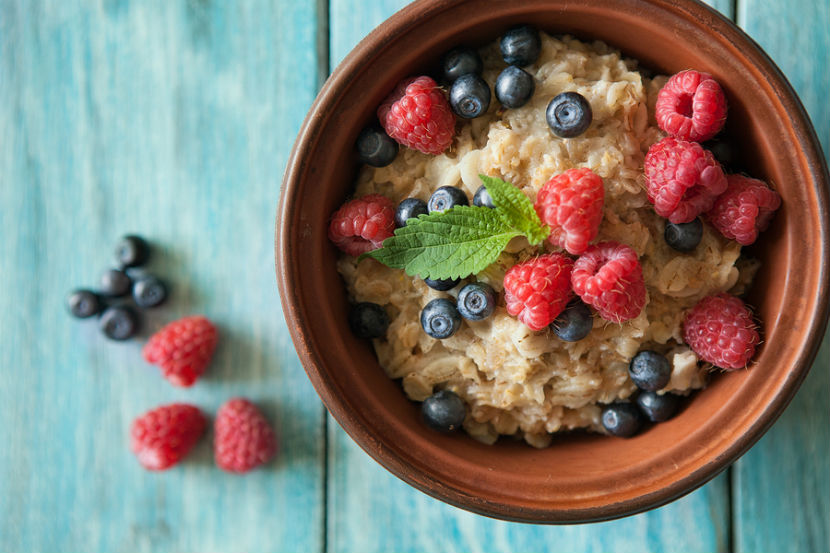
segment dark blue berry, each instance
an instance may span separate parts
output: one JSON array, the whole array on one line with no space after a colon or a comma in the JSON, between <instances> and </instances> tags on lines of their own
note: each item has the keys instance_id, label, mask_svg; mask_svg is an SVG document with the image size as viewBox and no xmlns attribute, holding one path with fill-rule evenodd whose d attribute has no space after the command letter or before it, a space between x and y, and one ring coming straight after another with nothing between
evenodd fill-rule
<instances>
[{"instance_id":1,"label":"dark blue berry","mask_svg":"<svg viewBox=\"0 0 830 553\"><path fill-rule=\"evenodd\" d=\"M400 203L397 208L394 219L397 228L405 226L408 220L412 218L416 218L422 214L427 214L428 210L426 202L417 198L407 198Z\"/></svg>"},{"instance_id":2,"label":"dark blue berry","mask_svg":"<svg viewBox=\"0 0 830 553\"><path fill-rule=\"evenodd\" d=\"M460 283L461 279L431 279L427 278L422 280L431 288L438 291L446 291L450 290L455 287Z\"/></svg>"},{"instance_id":3,"label":"dark blue berry","mask_svg":"<svg viewBox=\"0 0 830 553\"><path fill-rule=\"evenodd\" d=\"M162 304L167 299L167 288L161 280L151 275L146 275L135 280L132 290L133 298L137 306L143 308L151 308Z\"/></svg>"},{"instance_id":4,"label":"dark blue berry","mask_svg":"<svg viewBox=\"0 0 830 553\"><path fill-rule=\"evenodd\" d=\"M459 328L461 324L461 317L454 303L448 299L442 298L431 300L424 308L421 314L421 324L425 332L430 336L437 339L444 339L453 335Z\"/></svg>"},{"instance_id":5,"label":"dark blue berry","mask_svg":"<svg viewBox=\"0 0 830 553\"><path fill-rule=\"evenodd\" d=\"M477 190L473 198L473 205L476 206L491 208L495 208L495 204L494 204L489 192L483 184Z\"/></svg>"},{"instance_id":6,"label":"dark blue berry","mask_svg":"<svg viewBox=\"0 0 830 553\"><path fill-rule=\"evenodd\" d=\"M632 403L617 402L609 405L604 408L601 415L601 421L604 427L610 434L621 437L630 437L636 434L639 430L643 422L641 413L637 407Z\"/></svg>"},{"instance_id":7,"label":"dark blue berry","mask_svg":"<svg viewBox=\"0 0 830 553\"><path fill-rule=\"evenodd\" d=\"M127 306L114 306L106 309L101 316L99 322L100 328L104 335L113 340L121 341L126 340L132 337L137 333L139 325L138 315L134 310Z\"/></svg>"},{"instance_id":8,"label":"dark blue berry","mask_svg":"<svg viewBox=\"0 0 830 553\"><path fill-rule=\"evenodd\" d=\"M115 256L117 265L122 268L136 267L144 264L148 261L150 253L150 248L146 241L140 237L135 235L128 235L121 238L115 249Z\"/></svg>"},{"instance_id":9,"label":"dark blue berry","mask_svg":"<svg viewBox=\"0 0 830 553\"><path fill-rule=\"evenodd\" d=\"M129 294L132 286L132 281L125 271L117 269L111 269L104 272L101 277L100 286L100 293L105 296L112 297L120 297Z\"/></svg>"},{"instance_id":10,"label":"dark blue berry","mask_svg":"<svg viewBox=\"0 0 830 553\"><path fill-rule=\"evenodd\" d=\"M687 253L695 250L702 238L703 232L703 226L701 220L698 218L688 223L674 224L667 221L664 233L664 238L667 244L672 248L678 251Z\"/></svg>"},{"instance_id":11,"label":"dark blue berry","mask_svg":"<svg viewBox=\"0 0 830 553\"><path fill-rule=\"evenodd\" d=\"M434 430L442 432L450 432L456 430L461 427L466 415L466 409L463 401L458 395L451 391L447 390L442 390L427 398L422 404L421 410L423 420L428 427Z\"/></svg>"},{"instance_id":12,"label":"dark blue berry","mask_svg":"<svg viewBox=\"0 0 830 553\"><path fill-rule=\"evenodd\" d=\"M398 144L382 130L373 126L362 130L357 139L356 144L359 157L362 162L373 167L383 167L391 164L394 160L398 152Z\"/></svg>"},{"instance_id":13,"label":"dark blue berry","mask_svg":"<svg viewBox=\"0 0 830 553\"><path fill-rule=\"evenodd\" d=\"M87 318L96 315L102 310L104 306L99 296L93 292L88 290L75 290L68 295L67 300L67 306L71 315L77 318Z\"/></svg>"},{"instance_id":14,"label":"dark blue berry","mask_svg":"<svg viewBox=\"0 0 830 553\"><path fill-rule=\"evenodd\" d=\"M579 299L573 299L554 321L551 325L555 334L561 339L568 342L576 342L584 338L591 332L593 325L593 316L588 306Z\"/></svg>"},{"instance_id":15,"label":"dark blue berry","mask_svg":"<svg viewBox=\"0 0 830 553\"><path fill-rule=\"evenodd\" d=\"M469 201L464 191L457 187L451 186L442 186L435 191L431 196L427 204L429 212L443 212L459 205L469 206Z\"/></svg>"},{"instance_id":16,"label":"dark blue berry","mask_svg":"<svg viewBox=\"0 0 830 553\"><path fill-rule=\"evenodd\" d=\"M649 350L644 350L636 354L629 364L629 376L636 386L642 390L649 391L655 391L664 388L668 383L671 377L671 365L666 357L656 352Z\"/></svg>"},{"instance_id":17,"label":"dark blue berry","mask_svg":"<svg viewBox=\"0 0 830 553\"><path fill-rule=\"evenodd\" d=\"M466 319L476 321L485 319L492 315L496 305L496 294L492 287L485 283L476 282L465 285L459 292L457 300L457 308L460 315Z\"/></svg>"},{"instance_id":18,"label":"dark blue berry","mask_svg":"<svg viewBox=\"0 0 830 553\"><path fill-rule=\"evenodd\" d=\"M443 72L445 78L448 83L451 83L463 75L471 74L480 75L483 69L483 64L481 59L476 50L465 46L461 46L453 49L446 54L442 60Z\"/></svg>"},{"instance_id":19,"label":"dark blue berry","mask_svg":"<svg viewBox=\"0 0 830 553\"><path fill-rule=\"evenodd\" d=\"M553 98L548 105L546 111L546 119L549 126L556 135L563 138L573 138L585 132L589 127L592 121L592 110L590 104L582 95L575 92L564 92Z\"/></svg>"},{"instance_id":20,"label":"dark blue berry","mask_svg":"<svg viewBox=\"0 0 830 553\"><path fill-rule=\"evenodd\" d=\"M535 62L539 57L541 50L541 39L538 30L528 25L521 25L510 29L502 36L500 43L500 47L503 58L506 63L510 65L525 66Z\"/></svg>"},{"instance_id":21,"label":"dark blue berry","mask_svg":"<svg viewBox=\"0 0 830 553\"><path fill-rule=\"evenodd\" d=\"M637 398L637 403L640 409L647 418L653 422L662 422L670 419L678 410L680 403L680 397L676 395L668 393L661 395L654 392L641 392Z\"/></svg>"},{"instance_id":22,"label":"dark blue berry","mask_svg":"<svg viewBox=\"0 0 830 553\"><path fill-rule=\"evenodd\" d=\"M486 113L489 107L491 98L491 92L489 86L480 76L473 74L468 74L460 77L452 83L449 94L450 104L454 112L461 117L469 119L481 116Z\"/></svg>"},{"instance_id":23,"label":"dark blue berry","mask_svg":"<svg viewBox=\"0 0 830 553\"><path fill-rule=\"evenodd\" d=\"M379 338L385 336L387 330L389 325L389 319L387 313L380 305L369 302L361 302L352 306L348 318L349 325L353 333L360 338Z\"/></svg>"},{"instance_id":24,"label":"dark blue berry","mask_svg":"<svg viewBox=\"0 0 830 553\"><path fill-rule=\"evenodd\" d=\"M702 144L703 147L711 152L716 159L724 168L730 172L740 172L741 167L739 162L738 157L732 142L723 137L710 140Z\"/></svg>"},{"instance_id":25,"label":"dark blue berry","mask_svg":"<svg viewBox=\"0 0 830 553\"><path fill-rule=\"evenodd\" d=\"M495 88L495 95L499 102L506 108L518 108L526 104L532 98L535 88L535 83L532 76L517 66L511 65L504 69L499 75L496 81Z\"/></svg>"}]
</instances>

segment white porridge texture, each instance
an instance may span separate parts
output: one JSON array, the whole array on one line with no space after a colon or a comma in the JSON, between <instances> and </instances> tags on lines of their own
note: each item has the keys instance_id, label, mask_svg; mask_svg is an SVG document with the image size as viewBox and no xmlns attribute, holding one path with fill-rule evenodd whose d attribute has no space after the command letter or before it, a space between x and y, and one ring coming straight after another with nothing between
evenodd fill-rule
<instances>
[{"instance_id":1,"label":"white porridge texture","mask_svg":"<svg viewBox=\"0 0 830 553\"><path fill-rule=\"evenodd\" d=\"M702 244L691 254L681 254L668 247L663 239L664 221L655 214L644 188L643 158L650 145L664 137L653 120L653 106L665 77L650 79L637 71L636 62L622 58L619 52L599 42L587 43L568 37L559 39L543 34L540 60L525 69L537 79L533 100L519 109L501 110L495 97L486 116L459 123L456 139L445 155L431 156L404 147L393 163L385 168L362 168L354 196L378 193L398 202L412 196L426 201L434 190L443 185L459 186L471 197L480 185L479 173L502 178L520 188L533 202L539 189L552 177L574 167L589 167L604 180L605 192L604 216L596 241L613 240L629 245L639 254L647 289L647 304L638 317L618 325L595 316L593 331L581 341L567 344L549 331L533 332L506 311L502 298L493 316L481 322L464 321L459 332L444 341L429 337L420 326L420 311L432 298L453 296L460 287L450 292L433 291L419 279L366 258L360 262L344 254L337 264L352 300L374 302L387 309L391 323L385 338L373 340L379 362L390 378L401 379L406 396L419 402L442 388L456 392L469 406L464 428L474 438L491 444L501 435L516 436L539 448L548 445L554 432L582 428L605 433L600 420L602 405L631 396L635 389L627 370L630 359L643 348L665 353L672 365L671 381L663 390L683 394L705 385L706 369L700 366L697 356L682 343L681 324L685 311L702 298L718 291L739 291L749 284L757 265L739 260L740 244L725 239L705 223ZM594 118L589 130L574 139L554 137L545 121L545 109L551 98L564 91L577 91L590 102ZM504 273L511 265L542 252L517 238L494 264L466 280L486 281L501 293ZM503 65L496 44L480 51L485 63L484 79L492 86Z\"/></svg>"}]
</instances>

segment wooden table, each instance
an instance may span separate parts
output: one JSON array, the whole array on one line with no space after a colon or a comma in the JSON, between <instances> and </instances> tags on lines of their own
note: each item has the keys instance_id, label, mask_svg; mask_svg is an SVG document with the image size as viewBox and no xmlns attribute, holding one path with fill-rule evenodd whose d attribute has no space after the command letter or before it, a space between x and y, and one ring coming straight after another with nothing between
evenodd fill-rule
<instances>
[{"instance_id":1,"label":"wooden table","mask_svg":"<svg viewBox=\"0 0 830 553\"><path fill-rule=\"evenodd\" d=\"M830 485L828 466L828 341L795 400L768 434L727 472L687 497L655 511L613 522L565 527L545 527L493 521L440 503L397 480L361 451L326 414L296 357L281 314L273 270L273 222L283 167L300 123L326 74L365 34L405 3L401 0L74 0L1 0L0 5L0 447L0 552L220 552L542 551L827 552ZM92 286L110 261L113 242L124 232L141 232L159 247L150 268L173 283L171 303L147 319L148 330L183 314L207 313L220 325L223 338L208 375L191 390L174 389L140 359L140 341L122 344L104 341L94 323L74 322L63 310L64 293L75 286ZM212 463L209 440L204 440L182 466L159 475L143 472L127 449L127 429L133 417L156 405L177 400L193 402L209 413L234 394L257 401L278 427L283 451L277 462L244 477L223 474ZM801 95L827 152L830 145L830 3L826 0L717 0L714 4L755 38L778 63Z\"/></svg>"}]
</instances>

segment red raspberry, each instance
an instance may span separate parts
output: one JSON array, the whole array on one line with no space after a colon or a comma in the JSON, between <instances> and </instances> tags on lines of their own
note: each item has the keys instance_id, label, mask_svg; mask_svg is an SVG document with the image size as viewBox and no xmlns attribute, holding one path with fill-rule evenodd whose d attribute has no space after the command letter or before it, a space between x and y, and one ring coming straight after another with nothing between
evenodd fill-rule
<instances>
[{"instance_id":1,"label":"red raspberry","mask_svg":"<svg viewBox=\"0 0 830 553\"><path fill-rule=\"evenodd\" d=\"M373 194L349 201L334 213L328 231L328 237L339 249L352 256L357 256L381 247L383 241L393 235L395 227L394 219L395 207L390 199L378 194Z\"/></svg>"},{"instance_id":2,"label":"red raspberry","mask_svg":"<svg viewBox=\"0 0 830 553\"><path fill-rule=\"evenodd\" d=\"M254 404L243 398L233 398L220 407L215 420L215 442L214 446L216 463L221 469L232 472L243 473L269 461L276 454L277 444L275 435L267 421Z\"/></svg>"},{"instance_id":3,"label":"red raspberry","mask_svg":"<svg viewBox=\"0 0 830 553\"><path fill-rule=\"evenodd\" d=\"M701 213L709 210L717 197L726 190L727 181L720 165L709 151L702 148L699 144L668 137L651 146L645 157L644 166L648 194L657 214L676 224L691 222Z\"/></svg>"},{"instance_id":4,"label":"red raspberry","mask_svg":"<svg viewBox=\"0 0 830 553\"><path fill-rule=\"evenodd\" d=\"M143 356L148 363L159 365L163 374L174 386L190 387L205 370L214 352L218 337L216 327L205 316L189 316L167 324L150 338L143 348Z\"/></svg>"},{"instance_id":5,"label":"red raspberry","mask_svg":"<svg viewBox=\"0 0 830 553\"><path fill-rule=\"evenodd\" d=\"M577 255L585 251L590 241L596 237L603 214L604 190L602 179L588 168L568 170L550 179L539 191L534 207L542 222L551 227L551 233L548 239L552 244L563 248L572 254Z\"/></svg>"},{"instance_id":6,"label":"red raspberry","mask_svg":"<svg viewBox=\"0 0 830 553\"><path fill-rule=\"evenodd\" d=\"M656 118L659 127L672 136L684 140L703 142L715 136L722 128L726 119L727 105L725 96L719 84L709 74L688 70L673 75L659 92L656 104Z\"/></svg>"},{"instance_id":7,"label":"red raspberry","mask_svg":"<svg viewBox=\"0 0 830 553\"><path fill-rule=\"evenodd\" d=\"M771 189L762 181L740 175L727 175L728 186L727 190L717 198L712 208L706 215L707 219L724 237L735 240L742 245L749 245L755 242L759 233L767 228L776 210L780 207L781 199L778 193Z\"/></svg>"},{"instance_id":8,"label":"red raspberry","mask_svg":"<svg viewBox=\"0 0 830 553\"><path fill-rule=\"evenodd\" d=\"M537 257L511 267L506 273L504 279L505 300L508 313L516 317L533 331L541 330L553 322L566 306L571 295L570 284L570 277L573 261L563 254L553 253Z\"/></svg>"},{"instance_id":9,"label":"red raspberry","mask_svg":"<svg viewBox=\"0 0 830 553\"><path fill-rule=\"evenodd\" d=\"M590 246L586 252L576 260L571 277L571 283L576 294L580 296L584 302L594 307L601 317L607 320L618 323L637 317L645 304L645 286L641 266L636 252L627 245L609 241Z\"/></svg>"},{"instance_id":10,"label":"red raspberry","mask_svg":"<svg viewBox=\"0 0 830 553\"><path fill-rule=\"evenodd\" d=\"M697 303L686 316L683 327L685 341L701 359L724 369L735 369L745 367L753 356L760 338L750 311L741 299L725 293L704 298Z\"/></svg>"},{"instance_id":11,"label":"red raspberry","mask_svg":"<svg viewBox=\"0 0 830 553\"><path fill-rule=\"evenodd\" d=\"M452 142L455 131L455 119L448 101L444 93L432 78L424 76L405 79L397 86L394 92L387 97L377 111L378 117L387 134L401 144L428 154L438 155L444 152Z\"/></svg>"},{"instance_id":12,"label":"red raspberry","mask_svg":"<svg viewBox=\"0 0 830 553\"><path fill-rule=\"evenodd\" d=\"M176 464L192 449L203 433L207 424L207 420L198 408L192 405L176 403L158 407L144 414L133 421L130 432L131 438L131 448L144 468L155 471L167 469Z\"/></svg>"}]
</instances>

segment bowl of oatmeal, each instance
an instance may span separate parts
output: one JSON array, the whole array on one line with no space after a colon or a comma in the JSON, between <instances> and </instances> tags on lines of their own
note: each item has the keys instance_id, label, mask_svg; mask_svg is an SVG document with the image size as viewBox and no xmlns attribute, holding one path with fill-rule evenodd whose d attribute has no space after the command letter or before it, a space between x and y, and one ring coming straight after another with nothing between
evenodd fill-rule
<instances>
[{"instance_id":1,"label":"bowl of oatmeal","mask_svg":"<svg viewBox=\"0 0 830 553\"><path fill-rule=\"evenodd\" d=\"M283 306L300 359L327 408L359 445L390 471L421 490L457 506L498 518L551 523L603 520L638 512L673 500L709 480L750 447L774 421L792 397L814 358L827 318L828 201L826 169L810 123L791 88L772 62L737 28L706 7L695 3L591 1L575 5L554 3L428 2L417 2L398 13L362 41L331 76L303 125L285 174L277 221L277 272ZM327 235L333 215L350 198L382 197L393 207L410 197L426 202L442 187L454 187L471 201L486 175L508 181L533 203L553 176L587 168L601 180L605 204L590 244L621 244L638 260L643 292L636 309L615 321L594 304L589 334L576 342L560 341L546 325L540 329L510 311L505 288L507 272L538 254L559 255L554 244L537 245L520 236L510 240L484 268L458 277L491 287L497 300L485 320L463 320L449 337L438 339L426 333L420 319L432 300L458 301L462 285L438 291L418 275L336 249ZM720 84L729 106L723 136L733 147L739 170L770 184L781 198L778 212L754 244L745 246L705 224L695 251L679 253L665 241L666 219L656 214L643 176L647 153L666 136L655 119L657 97L670 75L692 68L710 75ZM493 92L489 108L473 119L458 118L447 149L431 154L401 145L392 162L380 168L359 164L354 144L365 127L377 123L378 109L401 81L414 75L441 75L441 57L459 44L473 47L482 60L481 76ZM742 297L760 323L762 341L744 370L715 371L684 340L684 319L704 298L723 293ZM609 405L634 402L638 392L629 367L640 351L654 351L669 363L670 375L659 391L680 398L677 414L626 439L613 436L602 416ZM497 41L509 29L529 21L541 31L538 57L523 67L535 85L531 97L518 107L494 86L506 66ZM587 101L593 117L587 130L566 139L553 135L545 113L551 99L564 92L576 93ZM463 401L461 429L443 434L424 424L422 412L430 396L450 392ZM360 338L349 323L354 304L380 305L388 324L375 339Z\"/></svg>"}]
</instances>

